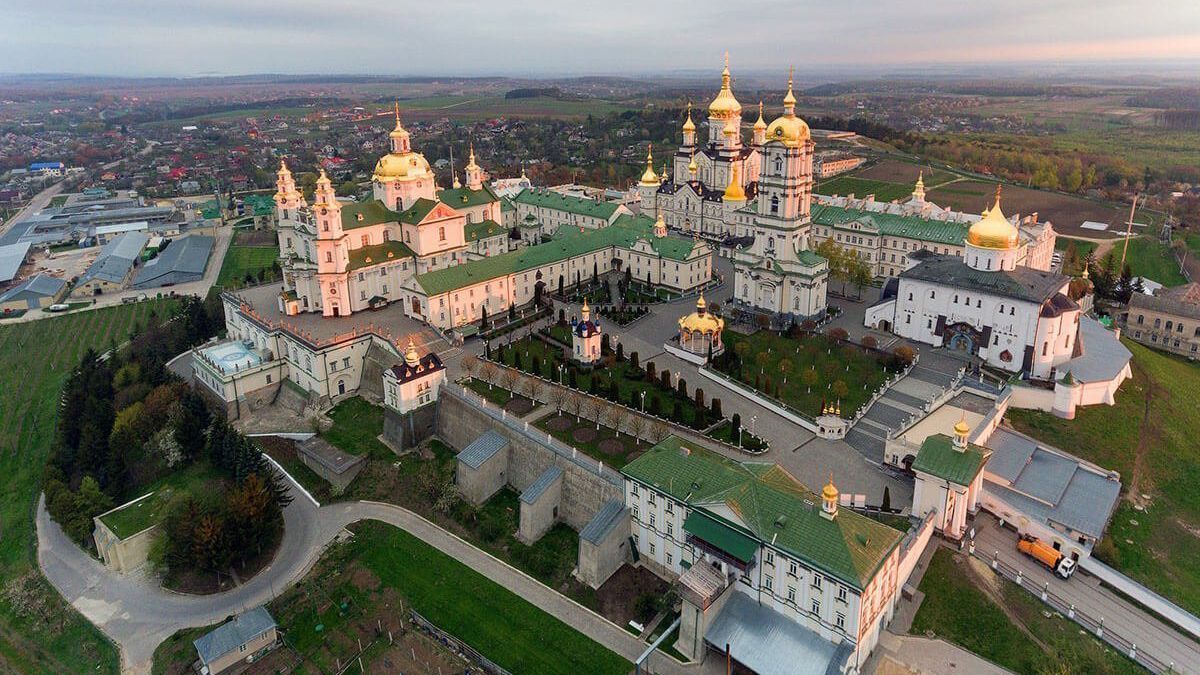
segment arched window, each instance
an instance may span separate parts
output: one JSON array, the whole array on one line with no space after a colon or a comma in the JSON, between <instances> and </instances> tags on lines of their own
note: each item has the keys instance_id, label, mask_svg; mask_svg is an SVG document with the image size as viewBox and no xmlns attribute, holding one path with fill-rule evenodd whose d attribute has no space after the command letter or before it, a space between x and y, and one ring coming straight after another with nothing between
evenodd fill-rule
<instances>
[{"instance_id":1,"label":"arched window","mask_svg":"<svg viewBox=\"0 0 1200 675\"><path fill-rule=\"evenodd\" d=\"M782 173L783 167L783 161L781 157L776 157L774 162L775 168L774 170L777 174Z\"/></svg>"},{"instance_id":2,"label":"arched window","mask_svg":"<svg viewBox=\"0 0 1200 675\"><path fill-rule=\"evenodd\" d=\"M777 214L779 209L779 199L777 195L772 195L770 203L770 210L771 214Z\"/></svg>"}]
</instances>

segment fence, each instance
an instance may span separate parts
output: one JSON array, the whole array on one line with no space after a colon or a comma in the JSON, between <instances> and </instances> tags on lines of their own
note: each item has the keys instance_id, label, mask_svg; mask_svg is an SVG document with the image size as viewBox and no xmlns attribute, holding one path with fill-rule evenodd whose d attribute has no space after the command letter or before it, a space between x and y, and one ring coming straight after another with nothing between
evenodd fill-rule
<instances>
[{"instance_id":1,"label":"fence","mask_svg":"<svg viewBox=\"0 0 1200 675\"><path fill-rule=\"evenodd\" d=\"M469 645L441 629L426 619L415 610L410 610L410 620L418 628L450 649L465 657L491 675L512 675L509 671L496 664Z\"/></svg>"},{"instance_id":2,"label":"fence","mask_svg":"<svg viewBox=\"0 0 1200 675\"><path fill-rule=\"evenodd\" d=\"M1053 609L1079 624L1093 635L1127 656L1132 660L1154 673L1170 673L1177 672L1173 663L1165 663L1141 650L1129 639L1105 627L1103 617L1096 618L1079 611L1069 602L1050 590L1049 585L1045 584L1040 590L1030 587L1024 578L1021 570L1012 567L999 559L996 555L986 556L977 551L973 543L968 548L968 553L988 563L992 569L1006 579L1024 587Z\"/></svg>"}]
</instances>

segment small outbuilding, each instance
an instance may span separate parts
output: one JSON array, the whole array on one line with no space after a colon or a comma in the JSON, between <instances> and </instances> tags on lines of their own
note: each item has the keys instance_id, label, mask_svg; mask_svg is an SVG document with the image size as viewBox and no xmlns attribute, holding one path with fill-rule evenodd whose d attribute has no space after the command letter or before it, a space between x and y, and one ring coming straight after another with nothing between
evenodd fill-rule
<instances>
[{"instance_id":1,"label":"small outbuilding","mask_svg":"<svg viewBox=\"0 0 1200 675\"><path fill-rule=\"evenodd\" d=\"M279 644L277 624L265 607L259 607L234 617L217 628L194 641L202 669L197 670L215 675L225 672L242 663L251 663Z\"/></svg>"}]
</instances>

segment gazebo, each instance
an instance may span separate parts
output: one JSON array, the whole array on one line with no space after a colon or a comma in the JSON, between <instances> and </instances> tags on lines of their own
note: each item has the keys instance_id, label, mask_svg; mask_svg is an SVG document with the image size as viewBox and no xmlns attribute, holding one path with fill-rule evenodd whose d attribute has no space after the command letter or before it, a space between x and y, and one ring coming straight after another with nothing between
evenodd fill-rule
<instances>
[{"instance_id":1,"label":"gazebo","mask_svg":"<svg viewBox=\"0 0 1200 675\"><path fill-rule=\"evenodd\" d=\"M683 317L679 321L679 344L680 348L691 353L704 357L713 356L720 355L724 350L722 335L725 320L708 312L703 294L701 294L696 303L696 311Z\"/></svg>"}]
</instances>

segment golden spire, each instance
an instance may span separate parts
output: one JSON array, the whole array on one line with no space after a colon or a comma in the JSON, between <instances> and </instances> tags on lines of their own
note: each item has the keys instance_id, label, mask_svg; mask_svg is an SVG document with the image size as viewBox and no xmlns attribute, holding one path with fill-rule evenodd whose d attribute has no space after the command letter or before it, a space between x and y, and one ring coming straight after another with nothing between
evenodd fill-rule
<instances>
[{"instance_id":1,"label":"golden spire","mask_svg":"<svg viewBox=\"0 0 1200 675\"><path fill-rule=\"evenodd\" d=\"M993 209L999 209L1000 207L1002 184L997 182L995 193L995 199Z\"/></svg>"},{"instance_id":2,"label":"golden spire","mask_svg":"<svg viewBox=\"0 0 1200 675\"><path fill-rule=\"evenodd\" d=\"M703 292L701 292L698 298L696 305L698 312L703 313L706 307L706 302L703 295Z\"/></svg>"},{"instance_id":3,"label":"golden spire","mask_svg":"<svg viewBox=\"0 0 1200 675\"><path fill-rule=\"evenodd\" d=\"M662 213L661 206L657 210L657 219L654 228L654 234L656 238L666 237L667 229Z\"/></svg>"},{"instance_id":4,"label":"golden spire","mask_svg":"<svg viewBox=\"0 0 1200 675\"><path fill-rule=\"evenodd\" d=\"M394 113L396 128L400 128L401 126L399 112L398 99L394 103Z\"/></svg>"},{"instance_id":5,"label":"golden spire","mask_svg":"<svg viewBox=\"0 0 1200 675\"><path fill-rule=\"evenodd\" d=\"M731 90L731 77L728 65L728 52L725 56L725 65L722 72L722 85L718 94L710 104L708 110L710 118L723 119L729 116L739 115L741 110L740 104L736 99Z\"/></svg>"},{"instance_id":6,"label":"golden spire","mask_svg":"<svg viewBox=\"0 0 1200 675\"><path fill-rule=\"evenodd\" d=\"M405 363L413 368L419 364L419 357L412 337L410 335L405 352Z\"/></svg>"},{"instance_id":7,"label":"golden spire","mask_svg":"<svg viewBox=\"0 0 1200 675\"><path fill-rule=\"evenodd\" d=\"M695 154L693 149L690 162L687 167L690 174L692 174L693 180L698 171L698 166L695 160Z\"/></svg>"},{"instance_id":8,"label":"golden spire","mask_svg":"<svg viewBox=\"0 0 1200 675\"><path fill-rule=\"evenodd\" d=\"M757 120L754 125L754 129L757 131L766 129L767 125L763 117L763 103L760 99L759 106L759 114Z\"/></svg>"},{"instance_id":9,"label":"golden spire","mask_svg":"<svg viewBox=\"0 0 1200 675\"><path fill-rule=\"evenodd\" d=\"M657 185L659 181L659 176L656 175L653 169L652 144L649 145L647 154L646 163L646 168L640 180L640 184L646 186L653 185Z\"/></svg>"},{"instance_id":10,"label":"golden spire","mask_svg":"<svg viewBox=\"0 0 1200 675\"><path fill-rule=\"evenodd\" d=\"M923 178L923 170L920 170L918 178L916 182L916 187L920 189L924 187Z\"/></svg>"},{"instance_id":11,"label":"golden spire","mask_svg":"<svg viewBox=\"0 0 1200 675\"><path fill-rule=\"evenodd\" d=\"M796 101L793 91L793 79L794 67L789 68L788 90L783 101L786 115L794 115L794 108Z\"/></svg>"},{"instance_id":12,"label":"golden spire","mask_svg":"<svg viewBox=\"0 0 1200 675\"><path fill-rule=\"evenodd\" d=\"M452 185L453 189L457 189L461 188L461 184L459 180L457 175L457 171L452 170Z\"/></svg>"},{"instance_id":13,"label":"golden spire","mask_svg":"<svg viewBox=\"0 0 1200 675\"><path fill-rule=\"evenodd\" d=\"M685 132L694 132L696 128L691 116L692 103L689 101L687 105L687 113L685 122L683 125L682 130Z\"/></svg>"},{"instance_id":14,"label":"golden spire","mask_svg":"<svg viewBox=\"0 0 1200 675\"><path fill-rule=\"evenodd\" d=\"M469 160L467 168L471 168L476 166L475 154L473 148L473 141L469 143Z\"/></svg>"},{"instance_id":15,"label":"golden spire","mask_svg":"<svg viewBox=\"0 0 1200 675\"><path fill-rule=\"evenodd\" d=\"M582 321L586 322L590 320L590 308L587 301L586 296L581 309L581 317Z\"/></svg>"},{"instance_id":16,"label":"golden spire","mask_svg":"<svg viewBox=\"0 0 1200 675\"><path fill-rule=\"evenodd\" d=\"M724 193L723 199L726 201L742 201L746 200L746 195L740 181L739 175L740 173L740 165L734 162L731 167L730 181Z\"/></svg>"}]
</instances>

